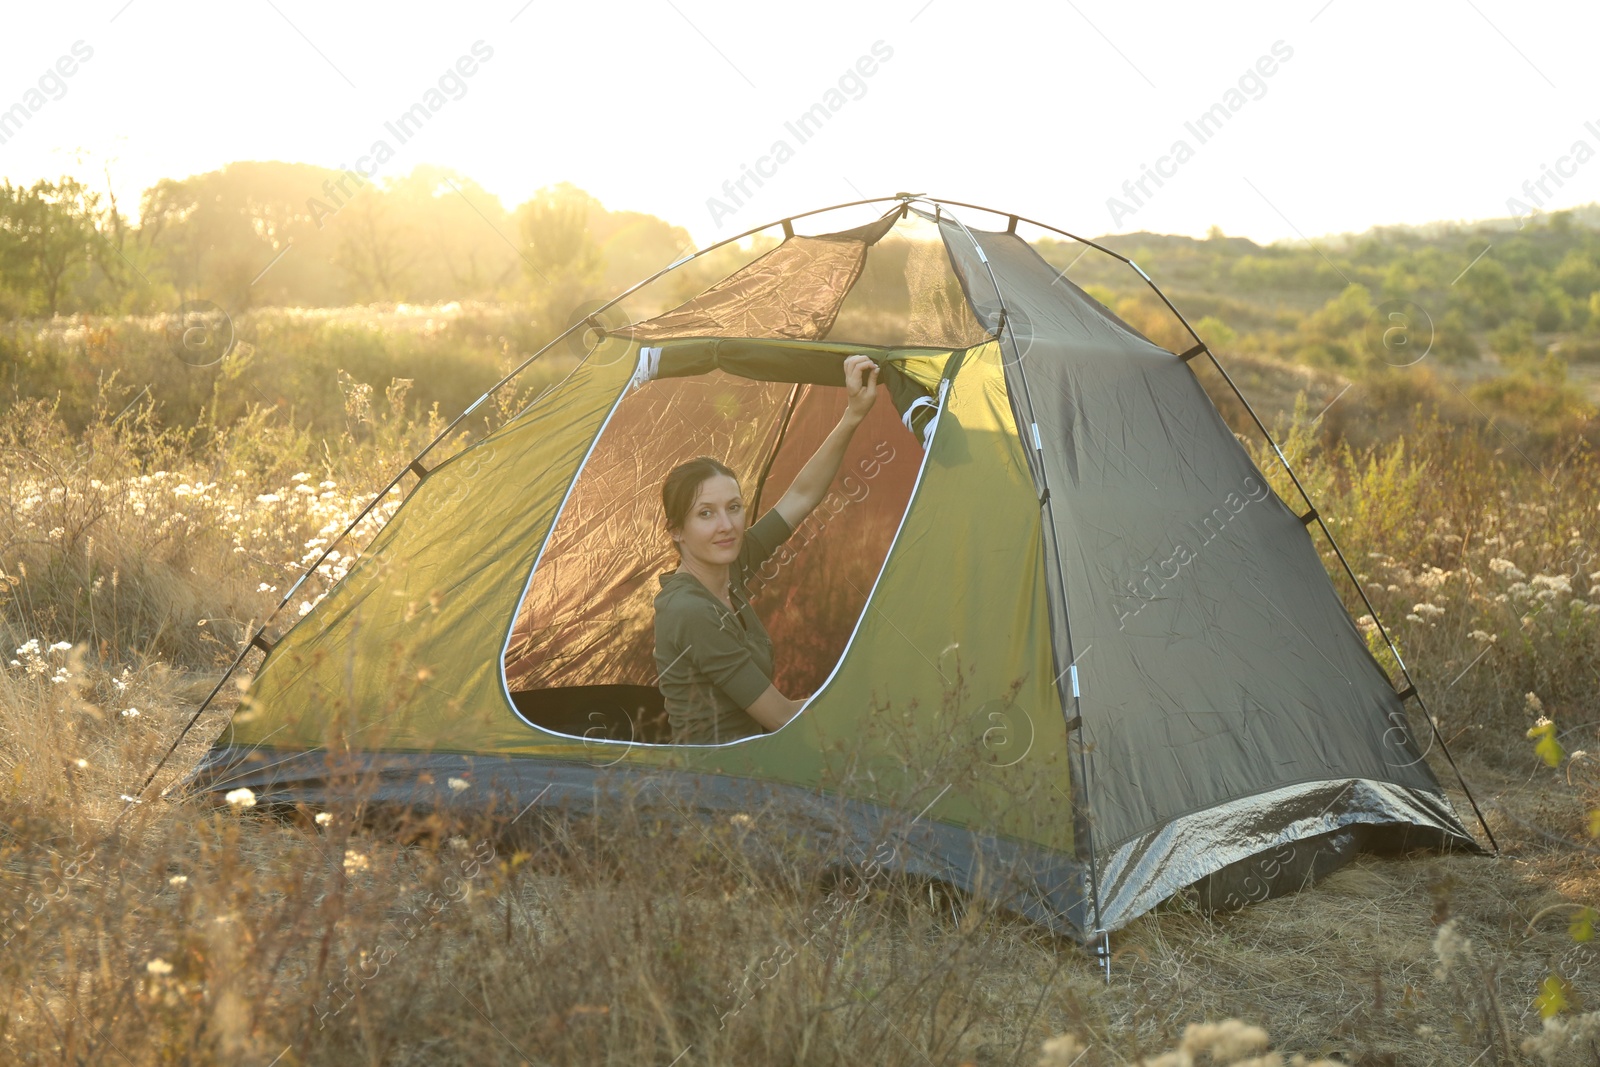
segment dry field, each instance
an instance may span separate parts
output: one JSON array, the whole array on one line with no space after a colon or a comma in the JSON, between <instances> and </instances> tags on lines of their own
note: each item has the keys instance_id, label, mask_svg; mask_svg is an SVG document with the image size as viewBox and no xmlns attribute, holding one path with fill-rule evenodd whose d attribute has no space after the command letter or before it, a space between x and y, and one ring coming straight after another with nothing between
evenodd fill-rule
<instances>
[{"instance_id":1,"label":"dry field","mask_svg":"<svg viewBox=\"0 0 1600 1067\"><path fill-rule=\"evenodd\" d=\"M1179 899L1115 935L1109 980L1078 948L978 903L913 884L826 885L802 864L758 866L733 844L760 826L549 825L527 840L500 838L491 825L416 818L373 830L358 805L277 817L249 804L211 805L180 793L128 803L246 636L321 549L441 424L417 413L398 384L384 397L347 382L341 429L297 427L267 407L164 430L149 404L104 388L74 426L44 403L15 399L0 416L0 881L7 918L0 939L0 1058L9 1063L446 1064L1262 1064L1600 1064L1600 950L1592 936L1600 890L1597 758L1600 754L1600 468L1580 441L1540 455L1536 472L1485 428L1409 416L1406 432L1360 454L1320 438L1303 402L1283 442L1394 631L1502 847L1499 855L1363 859L1307 891L1210 918ZM401 498L397 492L284 611L306 611ZM214 737L238 691L229 686L156 783L172 783ZM1470 811L1437 751L1430 758L1465 818Z\"/></svg>"}]
</instances>

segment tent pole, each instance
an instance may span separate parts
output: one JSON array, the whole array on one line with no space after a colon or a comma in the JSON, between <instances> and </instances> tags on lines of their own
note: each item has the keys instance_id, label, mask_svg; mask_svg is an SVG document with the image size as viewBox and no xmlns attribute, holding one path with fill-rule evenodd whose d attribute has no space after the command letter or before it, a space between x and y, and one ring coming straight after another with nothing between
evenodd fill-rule
<instances>
[{"instance_id":1,"label":"tent pole","mask_svg":"<svg viewBox=\"0 0 1600 1067\"><path fill-rule=\"evenodd\" d=\"M780 225L787 239L793 236L792 221L847 208L891 201L898 203L904 200L904 196L866 198L799 213L755 227L680 258L626 289L554 338L510 371L470 405L406 464L390 481L304 571L242 647L240 651L149 773L140 787L124 805L113 825L138 801L253 647L264 641L267 627L292 598L299 588L356 527L403 479L406 474L428 469L421 464L422 459L478 407L574 331L591 324L594 317L667 274L713 251Z\"/></svg>"},{"instance_id":2,"label":"tent pole","mask_svg":"<svg viewBox=\"0 0 1600 1067\"><path fill-rule=\"evenodd\" d=\"M1087 798L1088 782L1086 761L1081 738L1076 746L1079 768L1074 792L1081 790L1085 802L1081 806L1089 859L1091 900L1094 913L1095 952L1098 956L1102 944L1109 946L1108 935L1104 929L1094 832ZM999 323L996 334L1003 332L1011 344L1029 423L1037 434L1034 407L1021 353L1018 349L1014 330L1005 330L1008 316L1004 298L991 265L969 228L952 212L943 212L972 243L989 278L999 304ZM1063 676L1070 674L1072 713L1066 719L1067 723L1076 722L1081 733L1083 719L1070 624L1063 588L1062 614L1067 623L1064 636L1069 663L1056 675L1056 685L1060 685ZM1058 577L1064 578L1053 512L1054 508L1042 460L1030 456L1029 469L1037 469L1039 482L1043 491L1040 502L1048 517L1043 524L1049 531L1050 543ZM1019 425L1019 435L1023 435L1023 449L1027 453L1028 441ZM1108 983L1110 974L1108 953L1104 959ZM1061 665L1053 658L1053 667Z\"/></svg>"},{"instance_id":3,"label":"tent pole","mask_svg":"<svg viewBox=\"0 0 1600 1067\"><path fill-rule=\"evenodd\" d=\"M1095 242L1042 222L976 205L952 201L937 201L948 205L966 207L1016 219L1061 235L1099 250L1128 265L1141 277L1181 323L1226 381L1282 464L1331 547L1375 623L1401 670L1408 687L1400 696L1414 696L1429 724L1431 734L1440 746L1494 852L1499 855L1498 844L1479 806L1394 642L1328 526L1316 508L1289 461L1251 404L1193 327L1156 284L1133 260Z\"/></svg>"},{"instance_id":4,"label":"tent pole","mask_svg":"<svg viewBox=\"0 0 1600 1067\"><path fill-rule=\"evenodd\" d=\"M762 469L758 478L752 506L752 513L758 512L763 491L773 465L785 439L793 415L796 408L801 387L797 382L792 389L783 415L772 451Z\"/></svg>"}]
</instances>

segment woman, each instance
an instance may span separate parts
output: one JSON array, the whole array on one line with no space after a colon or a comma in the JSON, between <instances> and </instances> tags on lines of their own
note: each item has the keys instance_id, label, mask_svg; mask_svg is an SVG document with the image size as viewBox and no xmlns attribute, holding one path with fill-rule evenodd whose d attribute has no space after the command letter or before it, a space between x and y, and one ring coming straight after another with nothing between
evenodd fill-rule
<instances>
[{"instance_id":1,"label":"woman","mask_svg":"<svg viewBox=\"0 0 1600 1067\"><path fill-rule=\"evenodd\" d=\"M661 488L665 523L679 556L678 570L660 577L661 588L655 599L655 654L659 686L675 743L717 744L779 729L798 712L804 701L787 699L773 684L773 644L746 596L745 580L790 536L823 499L839 469L850 440L876 399L878 369L870 357L852 354L843 361L848 409L781 499L748 530L743 496L735 473L714 458L703 456L673 468Z\"/></svg>"}]
</instances>

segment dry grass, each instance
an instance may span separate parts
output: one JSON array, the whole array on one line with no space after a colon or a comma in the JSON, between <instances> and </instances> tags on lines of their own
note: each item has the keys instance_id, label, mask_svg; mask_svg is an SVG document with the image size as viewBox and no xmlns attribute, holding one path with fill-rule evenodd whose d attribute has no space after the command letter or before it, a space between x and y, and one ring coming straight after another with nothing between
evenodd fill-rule
<instances>
[{"instance_id":1,"label":"dry grass","mask_svg":"<svg viewBox=\"0 0 1600 1067\"><path fill-rule=\"evenodd\" d=\"M360 805L281 817L189 799L125 803L288 577L390 472L434 428L357 390L344 396L351 430L326 444L265 417L198 441L104 406L79 436L38 406L14 405L0 422L7 472L0 583L0 879L8 912L0 952L0 1059L21 1063L686 1063L1069 1064L1278 1063L1247 1031L1189 1029L1204 1020L1238 1019L1270 1030L1273 1049L1352 1064L1600 1063L1587 1038L1545 1037L1552 1059L1525 1045L1560 998L1562 1026L1600 1006L1600 964L1581 909L1600 899L1588 814L1600 801L1591 763L1597 635L1588 570L1564 566L1593 550L1600 480L1586 455L1566 456L1557 493L1476 439L1418 423L1416 437L1365 456L1324 447L1304 430L1285 443L1371 582L1503 845L1502 857L1364 858L1313 889L1210 919L1177 900L1117 934L1110 982L1080 950L989 908L918 884L829 884L809 858L762 866L738 842L762 827L547 823L509 839L495 823L417 814L372 830ZM1525 733L1543 714L1554 720L1555 766L1548 766ZM173 769L192 763L223 721L227 704L189 739Z\"/></svg>"}]
</instances>

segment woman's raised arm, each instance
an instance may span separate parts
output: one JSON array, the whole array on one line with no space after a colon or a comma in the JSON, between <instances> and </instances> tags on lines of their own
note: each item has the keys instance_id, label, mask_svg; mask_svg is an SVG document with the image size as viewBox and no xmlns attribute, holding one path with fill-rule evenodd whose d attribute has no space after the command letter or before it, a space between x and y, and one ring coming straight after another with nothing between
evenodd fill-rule
<instances>
[{"instance_id":1,"label":"woman's raised arm","mask_svg":"<svg viewBox=\"0 0 1600 1067\"><path fill-rule=\"evenodd\" d=\"M822 500L838 471L855 430L865 418L876 399L878 368L870 357L858 354L846 357L843 366L848 397L847 408L836 426L798 474L789 488L774 506L793 529L797 529Z\"/></svg>"}]
</instances>

